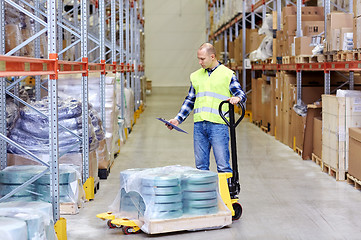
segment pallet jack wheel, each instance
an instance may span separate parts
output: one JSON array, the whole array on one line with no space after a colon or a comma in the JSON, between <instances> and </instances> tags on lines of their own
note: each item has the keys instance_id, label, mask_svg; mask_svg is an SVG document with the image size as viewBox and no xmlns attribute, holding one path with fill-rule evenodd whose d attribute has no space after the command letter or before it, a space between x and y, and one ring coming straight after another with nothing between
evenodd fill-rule
<instances>
[{"instance_id":1,"label":"pallet jack wheel","mask_svg":"<svg viewBox=\"0 0 361 240\"><path fill-rule=\"evenodd\" d=\"M110 222L113 220L108 220L107 222L107 226L112 229L116 228L118 227Z\"/></svg>"},{"instance_id":2,"label":"pallet jack wheel","mask_svg":"<svg viewBox=\"0 0 361 240\"><path fill-rule=\"evenodd\" d=\"M242 213L242 208L241 204L237 202L238 203L233 203L232 206L235 212L235 214L236 215L232 216L232 220L237 220L241 217Z\"/></svg>"},{"instance_id":3,"label":"pallet jack wheel","mask_svg":"<svg viewBox=\"0 0 361 240\"><path fill-rule=\"evenodd\" d=\"M134 228L130 226L123 226L122 230L125 235L136 234L141 232L140 228L138 231L134 231Z\"/></svg>"}]
</instances>

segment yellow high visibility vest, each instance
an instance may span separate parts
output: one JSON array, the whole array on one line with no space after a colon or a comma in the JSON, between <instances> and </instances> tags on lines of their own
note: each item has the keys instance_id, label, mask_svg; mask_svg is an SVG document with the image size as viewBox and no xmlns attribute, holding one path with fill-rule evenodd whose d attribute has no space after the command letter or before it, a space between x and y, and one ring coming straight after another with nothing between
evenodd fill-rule
<instances>
[{"instance_id":1,"label":"yellow high visibility vest","mask_svg":"<svg viewBox=\"0 0 361 240\"><path fill-rule=\"evenodd\" d=\"M218 109L221 102L231 97L229 86L231 81L232 76L234 73L233 71L223 65L219 65L209 76L207 71L202 68L194 72L190 75L190 79L193 87L194 87L196 95L196 99L194 107L194 122L209 121L215 123L225 124L224 120L220 117ZM224 113L228 111L228 104L224 104L222 110Z\"/></svg>"}]
</instances>

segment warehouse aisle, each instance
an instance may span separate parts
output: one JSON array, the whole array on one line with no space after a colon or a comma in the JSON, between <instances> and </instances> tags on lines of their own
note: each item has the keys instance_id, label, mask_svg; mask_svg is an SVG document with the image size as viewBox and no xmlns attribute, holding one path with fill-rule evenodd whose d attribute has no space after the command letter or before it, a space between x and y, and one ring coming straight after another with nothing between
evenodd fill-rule
<instances>
[{"instance_id":1,"label":"warehouse aisle","mask_svg":"<svg viewBox=\"0 0 361 240\"><path fill-rule=\"evenodd\" d=\"M152 95L148 97L146 111L142 113L115 163L107 180L101 182L100 188L93 201L85 203L85 208L81 209L79 215L64 216L67 220L68 236L69 240L94 239L106 240L111 239L182 239L193 240L204 239L211 240L228 239L328 239L360 239L361 220L359 222L361 209L361 192L344 182L337 182L331 177L321 171L318 165L310 161L304 161L289 148L263 132L254 125L244 120L237 129L238 154L241 188L240 201L244 210L242 217L230 226L217 230L174 233L151 236L143 233L135 235L123 236L122 230L114 229L107 229L106 222L96 218L96 214L105 211L115 198L119 188L119 172L128 168L144 168L179 164L183 165L194 166L192 139L192 118L188 119L180 126L191 134L186 135L175 131L170 131L161 123L154 118L158 117L171 118L177 113L187 92L187 88L160 88L153 91ZM213 160L212 170L216 169Z\"/></svg>"}]
</instances>

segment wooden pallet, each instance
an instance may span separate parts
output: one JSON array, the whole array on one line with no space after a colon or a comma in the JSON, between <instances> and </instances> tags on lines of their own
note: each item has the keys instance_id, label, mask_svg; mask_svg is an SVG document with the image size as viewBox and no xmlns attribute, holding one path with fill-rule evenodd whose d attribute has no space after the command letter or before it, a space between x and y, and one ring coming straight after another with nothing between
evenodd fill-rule
<instances>
[{"instance_id":1,"label":"wooden pallet","mask_svg":"<svg viewBox=\"0 0 361 240\"><path fill-rule=\"evenodd\" d=\"M353 57L354 61L361 61L361 51L359 50L354 50L353 53Z\"/></svg>"},{"instance_id":2,"label":"wooden pallet","mask_svg":"<svg viewBox=\"0 0 361 240\"><path fill-rule=\"evenodd\" d=\"M358 179L347 173L347 183L352 184L350 185L354 185L355 188L359 190L361 190L361 180Z\"/></svg>"},{"instance_id":3,"label":"wooden pallet","mask_svg":"<svg viewBox=\"0 0 361 240\"><path fill-rule=\"evenodd\" d=\"M256 126L260 127L261 126L261 122L257 121L254 120L253 122Z\"/></svg>"},{"instance_id":4,"label":"wooden pallet","mask_svg":"<svg viewBox=\"0 0 361 240\"><path fill-rule=\"evenodd\" d=\"M296 147L295 146L295 151L298 155L302 157L302 150L300 148Z\"/></svg>"},{"instance_id":5,"label":"wooden pallet","mask_svg":"<svg viewBox=\"0 0 361 240\"><path fill-rule=\"evenodd\" d=\"M345 171L336 169L331 167L327 164L323 162L322 163L321 168L323 172L327 173L328 175L333 177L338 181L345 181L346 179L346 173Z\"/></svg>"},{"instance_id":6,"label":"wooden pallet","mask_svg":"<svg viewBox=\"0 0 361 240\"><path fill-rule=\"evenodd\" d=\"M319 55L315 56L317 57L317 62L325 62L326 60L325 55Z\"/></svg>"},{"instance_id":7,"label":"wooden pallet","mask_svg":"<svg viewBox=\"0 0 361 240\"><path fill-rule=\"evenodd\" d=\"M60 203L60 214L63 215L73 215L79 213L79 208L77 203L70 202L68 203Z\"/></svg>"},{"instance_id":8,"label":"wooden pallet","mask_svg":"<svg viewBox=\"0 0 361 240\"><path fill-rule=\"evenodd\" d=\"M100 182L98 177L98 182L97 180L94 184L94 193L95 195L100 188Z\"/></svg>"},{"instance_id":9,"label":"wooden pallet","mask_svg":"<svg viewBox=\"0 0 361 240\"><path fill-rule=\"evenodd\" d=\"M224 203L218 203L219 209L217 213L205 215L191 215L183 217L170 219L153 219L149 220L148 225L148 234L156 234L172 232L181 231L186 231L200 229L217 229L222 227L227 226L232 224L232 217L230 212Z\"/></svg>"},{"instance_id":10,"label":"wooden pallet","mask_svg":"<svg viewBox=\"0 0 361 240\"><path fill-rule=\"evenodd\" d=\"M269 58L260 62L263 64L271 64L272 62L272 58Z\"/></svg>"},{"instance_id":11,"label":"wooden pallet","mask_svg":"<svg viewBox=\"0 0 361 240\"><path fill-rule=\"evenodd\" d=\"M313 153L312 154L312 161L314 162L321 167L322 167L322 159L318 157L318 156Z\"/></svg>"},{"instance_id":12,"label":"wooden pallet","mask_svg":"<svg viewBox=\"0 0 361 240\"><path fill-rule=\"evenodd\" d=\"M299 55L295 57L295 62L298 63L313 63L318 62L317 57L318 56L306 55Z\"/></svg>"},{"instance_id":13,"label":"wooden pallet","mask_svg":"<svg viewBox=\"0 0 361 240\"><path fill-rule=\"evenodd\" d=\"M354 59L354 52L352 51L338 51L337 54L337 60L340 61L353 61Z\"/></svg>"},{"instance_id":14,"label":"wooden pallet","mask_svg":"<svg viewBox=\"0 0 361 240\"><path fill-rule=\"evenodd\" d=\"M263 132L268 133L269 131L269 129L267 127L263 126L260 127Z\"/></svg>"},{"instance_id":15,"label":"wooden pallet","mask_svg":"<svg viewBox=\"0 0 361 240\"><path fill-rule=\"evenodd\" d=\"M326 62L332 62L337 61L337 52L335 51L331 51L333 52L328 52L324 53L325 58Z\"/></svg>"}]
</instances>

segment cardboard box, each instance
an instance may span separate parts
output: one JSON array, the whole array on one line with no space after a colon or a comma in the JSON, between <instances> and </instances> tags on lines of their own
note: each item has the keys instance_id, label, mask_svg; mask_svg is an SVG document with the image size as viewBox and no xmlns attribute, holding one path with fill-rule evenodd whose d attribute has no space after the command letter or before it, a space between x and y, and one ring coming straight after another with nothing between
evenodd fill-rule
<instances>
[{"instance_id":1,"label":"cardboard box","mask_svg":"<svg viewBox=\"0 0 361 240\"><path fill-rule=\"evenodd\" d=\"M258 121L257 118L257 93L258 95L257 88L257 79L253 79L251 80L252 94L251 98L252 100L252 115L253 121Z\"/></svg>"},{"instance_id":2,"label":"cardboard box","mask_svg":"<svg viewBox=\"0 0 361 240\"><path fill-rule=\"evenodd\" d=\"M310 36L317 35L323 32L324 32L324 28L325 24L324 21L310 21L312 22L307 21L302 23L303 27L303 35L306 36Z\"/></svg>"},{"instance_id":3,"label":"cardboard box","mask_svg":"<svg viewBox=\"0 0 361 240\"><path fill-rule=\"evenodd\" d=\"M303 37L301 37L295 38L295 55L312 55L312 51L314 47L312 46L310 46L312 38L313 37L305 36Z\"/></svg>"},{"instance_id":4,"label":"cardboard box","mask_svg":"<svg viewBox=\"0 0 361 240\"><path fill-rule=\"evenodd\" d=\"M361 151L361 128L349 128L349 166L348 173L359 180L361 180L361 157L360 159Z\"/></svg>"},{"instance_id":5,"label":"cardboard box","mask_svg":"<svg viewBox=\"0 0 361 240\"><path fill-rule=\"evenodd\" d=\"M361 16L361 0L353 0L353 9L354 17L357 17Z\"/></svg>"},{"instance_id":6,"label":"cardboard box","mask_svg":"<svg viewBox=\"0 0 361 240\"><path fill-rule=\"evenodd\" d=\"M234 59L234 42L229 41L228 44L228 58L230 59Z\"/></svg>"},{"instance_id":7,"label":"cardboard box","mask_svg":"<svg viewBox=\"0 0 361 240\"><path fill-rule=\"evenodd\" d=\"M280 99L275 99L275 131L274 131L276 141L277 140L282 141L283 137L283 133L282 128L283 130L283 124L281 112L281 103Z\"/></svg>"},{"instance_id":8,"label":"cardboard box","mask_svg":"<svg viewBox=\"0 0 361 240\"><path fill-rule=\"evenodd\" d=\"M285 34L290 35L296 35L297 25L297 16L295 15L290 15L285 17L284 27L283 30ZM304 23L312 21L312 22L319 21L324 21L324 17L321 15L303 15L301 19L302 19L302 26L301 30L303 30Z\"/></svg>"},{"instance_id":9,"label":"cardboard box","mask_svg":"<svg viewBox=\"0 0 361 240\"><path fill-rule=\"evenodd\" d=\"M361 17L357 17L355 18L354 19L353 30L353 34L354 48L359 49L357 48L361 48Z\"/></svg>"},{"instance_id":10,"label":"cardboard box","mask_svg":"<svg viewBox=\"0 0 361 240\"><path fill-rule=\"evenodd\" d=\"M314 117L313 128L313 148L312 152L318 157L321 159L322 159L322 118L320 117Z\"/></svg>"},{"instance_id":11,"label":"cardboard box","mask_svg":"<svg viewBox=\"0 0 361 240\"><path fill-rule=\"evenodd\" d=\"M247 36L247 39L248 37L250 43L249 44L249 49L247 49L247 53L249 53L257 49L259 49L258 48L266 35L259 35L258 33L258 29L251 29L251 30Z\"/></svg>"},{"instance_id":12,"label":"cardboard box","mask_svg":"<svg viewBox=\"0 0 361 240\"><path fill-rule=\"evenodd\" d=\"M303 142L302 157L304 160L308 160L312 159L313 145L314 145L313 141L314 137L314 118L316 117L320 117L321 115L322 107L319 105L317 105L312 104L307 106L307 112ZM319 129L319 132L322 136L322 129L323 128ZM321 121L321 125L322 127L322 123Z\"/></svg>"},{"instance_id":13,"label":"cardboard box","mask_svg":"<svg viewBox=\"0 0 361 240\"><path fill-rule=\"evenodd\" d=\"M326 34L326 41L329 45L331 42L331 49L327 49L330 51L334 50L338 50L337 46L339 46L339 41L337 38L339 39L340 37L341 32L340 28L353 28L353 14L351 13L336 12L332 12L327 15L327 28L328 30Z\"/></svg>"},{"instance_id":14,"label":"cardboard box","mask_svg":"<svg viewBox=\"0 0 361 240\"><path fill-rule=\"evenodd\" d=\"M349 39L354 37L349 35L351 32L353 36L353 28L341 28L340 33L340 43L339 50L351 50L353 49L353 45L346 44L351 41L346 41Z\"/></svg>"}]
</instances>

